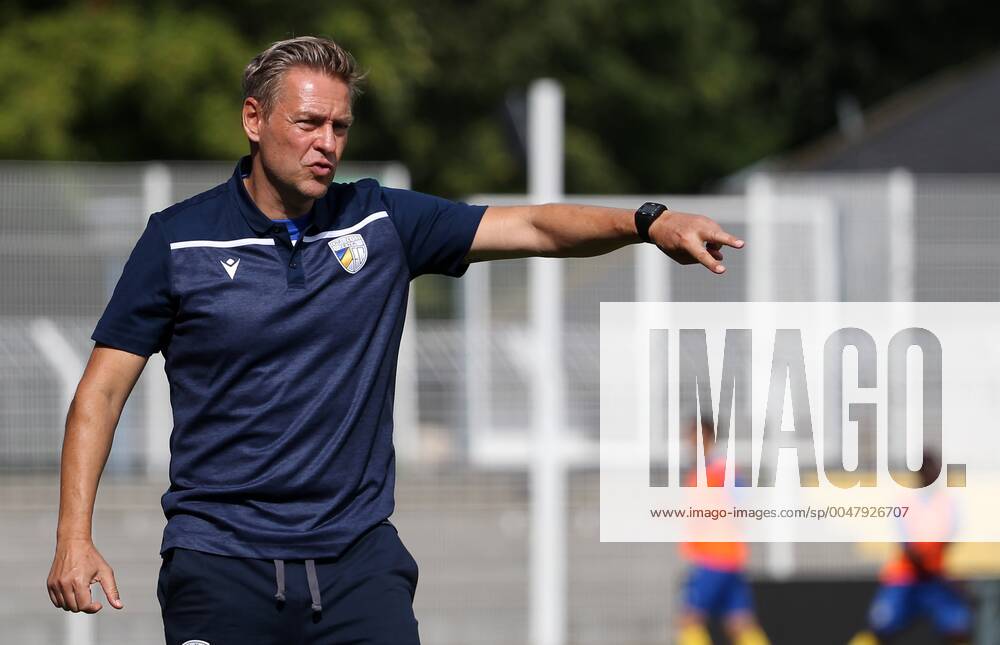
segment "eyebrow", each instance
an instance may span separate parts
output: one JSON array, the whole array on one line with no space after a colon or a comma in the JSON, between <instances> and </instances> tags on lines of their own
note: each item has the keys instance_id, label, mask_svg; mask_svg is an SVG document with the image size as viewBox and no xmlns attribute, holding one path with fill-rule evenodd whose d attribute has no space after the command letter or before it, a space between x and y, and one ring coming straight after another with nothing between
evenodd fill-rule
<instances>
[{"instance_id":1,"label":"eyebrow","mask_svg":"<svg viewBox=\"0 0 1000 645\"><path fill-rule=\"evenodd\" d=\"M293 120L326 120L325 115L316 112L304 111L294 113L291 115ZM354 119L352 114L347 116L333 119L334 123L348 126L353 124Z\"/></svg>"}]
</instances>

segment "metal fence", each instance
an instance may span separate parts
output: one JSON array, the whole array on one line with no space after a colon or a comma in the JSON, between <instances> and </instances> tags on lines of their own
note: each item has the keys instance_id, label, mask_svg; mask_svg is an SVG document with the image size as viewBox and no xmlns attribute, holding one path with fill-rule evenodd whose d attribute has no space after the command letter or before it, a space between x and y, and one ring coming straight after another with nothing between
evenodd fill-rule
<instances>
[{"instance_id":1,"label":"metal fence","mask_svg":"<svg viewBox=\"0 0 1000 645\"><path fill-rule=\"evenodd\" d=\"M599 386L598 323L600 301L881 300L992 300L999 288L1000 255L991 252L1000 240L1000 177L914 176L898 171L884 174L754 176L743 193L711 196L567 196L566 201L633 207L650 198L676 209L706 213L749 242L746 251L727 254L728 274L720 279L697 267L678 268L649 246L629 247L601 258L561 260L563 288L546 294L543 307L554 307L560 326L564 455L572 470L566 552L573 563L566 593L572 643L663 642L671 619L678 569L671 546L600 544L596 537L596 479ZM539 341L530 260L475 264L462 280L435 283L417 294L448 293L458 315L410 319L399 370L396 443L400 459L399 523L410 536L419 561L432 563L432 573L423 573L417 604L426 641L432 643L520 643L526 641L529 529L531 432L537 418L535 348ZM1 564L43 603L11 606L0 619L37 611L35 628L9 634L10 642L56 642L47 635L68 633L44 607L41 585L50 559L62 425L67 405L91 346L89 336L148 214L226 179L231 164L53 164L0 162L0 357L0 464L6 481L0 520L13 547L38 550L30 574L11 558ZM154 492L163 488L170 421L161 365L153 360L129 401L117 432L100 502L154 552L160 524ZM754 572L764 576L852 576L871 574L882 554L846 545L773 545L754 552ZM113 627L110 616L93 623L110 641L156 642L156 638L136 637L158 627L154 600L131 628ZM393 185L406 185L405 172L392 165L349 169ZM495 204L524 202L525 196L480 195L468 201ZM468 591L460 582L472 570L486 583L482 595ZM136 528L134 499L152 501ZM135 556L137 570L155 565L149 553Z\"/></svg>"}]
</instances>

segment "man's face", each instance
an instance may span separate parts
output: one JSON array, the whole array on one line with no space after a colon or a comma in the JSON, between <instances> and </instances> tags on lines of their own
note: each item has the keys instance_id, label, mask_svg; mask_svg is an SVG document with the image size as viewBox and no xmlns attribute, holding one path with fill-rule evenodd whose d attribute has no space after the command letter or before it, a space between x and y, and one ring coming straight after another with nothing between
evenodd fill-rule
<instances>
[{"instance_id":1,"label":"man's face","mask_svg":"<svg viewBox=\"0 0 1000 645\"><path fill-rule=\"evenodd\" d=\"M254 99L248 99L244 106L244 126L250 140L259 144L259 155L268 180L286 198L308 200L318 199L326 193L346 144L352 117L349 87L343 80L305 67L295 67L283 74L277 96L266 118L253 106L247 105Z\"/></svg>"}]
</instances>

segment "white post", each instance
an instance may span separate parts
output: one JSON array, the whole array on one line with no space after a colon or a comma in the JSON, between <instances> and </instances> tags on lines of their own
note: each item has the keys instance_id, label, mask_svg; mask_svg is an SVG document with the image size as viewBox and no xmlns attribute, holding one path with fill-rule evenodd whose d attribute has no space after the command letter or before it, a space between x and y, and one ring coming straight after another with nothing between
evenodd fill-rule
<instances>
[{"instance_id":1,"label":"white post","mask_svg":"<svg viewBox=\"0 0 1000 645\"><path fill-rule=\"evenodd\" d=\"M403 461L416 462L420 459L419 416L417 387L418 379L418 366L417 343L418 323L415 310L416 302L414 291L410 289L397 363L396 386L394 400L394 417L393 440L397 456Z\"/></svg>"},{"instance_id":2,"label":"white post","mask_svg":"<svg viewBox=\"0 0 1000 645\"><path fill-rule=\"evenodd\" d=\"M563 645L566 640L566 478L560 442L564 425L564 386L561 336L562 318L562 264L555 258L531 258L529 266L531 321L534 345L533 396L532 402L534 441L531 461L530 642L534 645ZM532 82L528 95L529 191L531 201L536 204L560 201L563 190L563 95L561 86L551 78Z\"/></svg>"},{"instance_id":3,"label":"white post","mask_svg":"<svg viewBox=\"0 0 1000 645\"><path fill-rule=\"evenodd\" d=\"M670 268L673 261L652 243L635 244L635 301L640 302L668 302L670 298ZM667 347L663 347L664 353L651 352L649 366L639 361L634 368L638 371L637 383L649 381L649 374L665 375L667 371L667 363L665 359ZM654 427L651 423L667 423L667 411L674 408L668 405L668 402L654 396L650 401L647 426ZM650 447L652 454L659 455L668 454L667 437L662 433L652 433L650 437ZM666 465L657 459L656 468L662 468ZM670 328L670 321L665 319L666 327Z\"/></svg>"},{"instance_id":4,"label":"white post","mask_svg":"<svg viewBox=\"0 0 1000 645\"><path fill-rule=\"evenodd\" d=\"M814 286L815 300L827 302L840 301L840 240L838 226L839 214L830 199L823 199L813 213L814 228L813 233L813 261L815 265Z\"/></svg>"},{"instance_id":5,"label":"white post","mask_svg":"<svg viewBox=\"0 0 1000 645\"><path fill-rule=\"evenodd\" d=\"M39 318L32 321L29 329L30 337L43 360L53 369L60 383L61 409L68 411L70 405L75 394L76 387L85 369L85 360L77 352L51 319L45 318Z\"/></svg>"},{"instance_id":6,"label":"white post","mask_svg":"<svg viewBox=\"0 0 1000 645\"><path fill-rule=\"evenodd\" d=\"M145 423L145 473L150 480L163 480L167 475L169 464L169 441L173 425L169 386L164 369L164 360L162 354L155 354L149 357L141 379L141 391L144 395ZM172 180L169 169L162 163L154 163L147 166L143 175L143 207L140 216L144 225L151 213L161 211L171 205Z\"/></svg>"},{"instance_id":7,"label":"white post","mask_svg":"<svg viewBox=\"0 0 1000 645\"><path fill-rule=\"evenodd\" d=\"M774 223L776 218L775 211L777 205L772 178L762 174L756 174L749 178L747 186L747 221L749 253L748 264L748 300L755 302L766 302L775 300ZM775 539L768 543L766 549L765 567L771 577L777 579L787 579L794 570L794 553L792 544L781 541L775 534ZM776 489L771 497L776 507L785 501L785 493ZM754 323L754 328L766 328L763 319Z\"/></svg>"},{"instance_id":8,"label":"white post","mask_svg":"<svg viewBox=\"0 0 1000 645\"><path fill-rule=\"evenodd\" d=\"M478 263L470 267L461 281L465 352L465 368L466 432L465 456L473 461L482 439L489 435L491 422L491 402L490 389L491 358L490 343L491 336L490 321L490 263Z\"/></svg>"},{"instance_id":9,"label":"white post","mask_svg":"<svg viewBox=\"0 0 1000 645\"><path fill-rule=\"evenodd\" d=\"M890 172L887 179L889 267L890 301L897 303L912 303L915 299L914 276L915 243L914 239L915 195L915 181L913 175L905 169L897 168ZM906 397L905 419L917 420L907 424L907 445L906 458L911 466L918 464L922 457L918 448L921 440L920 429L922 422L921 396L911 394ZM908 321L913 307L908 304L897 304L893 309L893 316ZM910 362L907 367L907 383L916 383L920 377L917 364Z\"/></svg>"},{"instance_id":10,"label":"white post","mask_svg":"<svg viewBox=\"0 0 1000 645\"><path fill-rule=\"evenodd\" d=\"M914 298L914 225L915 203L915 182L911 173L903 169L896 169L889 174L888 183L889 226L888 245L890 256L890 300L897 302L911 302Z\"/></svg>"},{"instance_id":11,"label":"white post","mask_svg":"<svg viewBox=\"0 0 1000 645\"><path fill-rule=\"evenodd\" d=\"M638 244L634 247L636 254L635 260L636 278L636 300L642 302L667 302L670 298L670 267L672 260L668 257L653 244Z\"/></svg>"},{"instance_id":12,"label":"white post","mask_svg":"<svg viewBox=\"0 0 1000 645\"><path fill-rule=\"evenodd\" d=\"M32 321L29 329L30 337L42 359L53 369L60 383L61 409L68 410L85 367L84 359L75 350L53 321L47 318L40 318ZM66 613L64 645L92 645L96 642L95 633L95 620L84 613Z\"/></svg>"},{"instance_id":13,"label":"white post","mask_svg":"<svg viewBox=\"0 0 1000 645\"><path fill-rule=\"evenodd\" d=\"M421 451L419 427L418 380L418 353L417 349L418 329L415 294L411 287L408 296L408 302L397 362L397 372L394 401L394 447L401 460L415 462L419 460ZM383 184L394 188L409 189L411 185L409 172L403 164L393 162L385 170L383 176Z\"/></svg>"},{"instance_id":14,"label":"white post","mask_svg":"<svg viewBox=\"0 0 1000 645\"><path fill-rule=\"evenodd\" d=\"M773 226L775 205L773 184L771 179L765 175L756 174L749 178L747 185L747 209L748 249L749 253L748 264L748 300L756 302L774 300L774 271Z\"/></svg>"}]
</instances>

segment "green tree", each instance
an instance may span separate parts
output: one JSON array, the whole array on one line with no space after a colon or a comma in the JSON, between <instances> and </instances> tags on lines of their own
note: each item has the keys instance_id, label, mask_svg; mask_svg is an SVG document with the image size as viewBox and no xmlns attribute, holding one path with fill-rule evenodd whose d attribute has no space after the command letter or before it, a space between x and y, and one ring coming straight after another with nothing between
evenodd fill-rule
<instances>
[{"instance_id":1,"label":"green tree","mask_svg":"<svg viewBox=\"0 0 1000 645\"><path fill-rule=\"evenodd\" d=\"M0 32L0 155L10 158L128 160L158 158L229 158L247 149L239 127L240 71L252 52L245 41L223 21L206 14L181 15L166 8L143 13L132 7L94 8L74 5L57 11L41 13L10 22Z\"/></svg>"},{"instance_id":2,"label":"green tree","mask_svg":"<svg viewBox=\"0 0 1000 645\"><path fill-rule=\"evenodd\" d=\"M0 157L32 159L232 159L247 149L239 123L240 75L249 58L272 41L300 34L330 35L352 50L369 74L347 158L359 160L400 159L410 168L417 189L453 197L478 192L525 190L524 158L503 107L535 78L548 75L564 83L567 101L566 159L568 191L587 193L689 191L824 131L833 125L836 97L850 93L865 106L939 69L993 50L1000 6L967 0L850 1L828 0L483 0L473 3L448 0L291 3L268 0L177 0L62 2L0 2Z\"/></svg>"}]
</instances>

